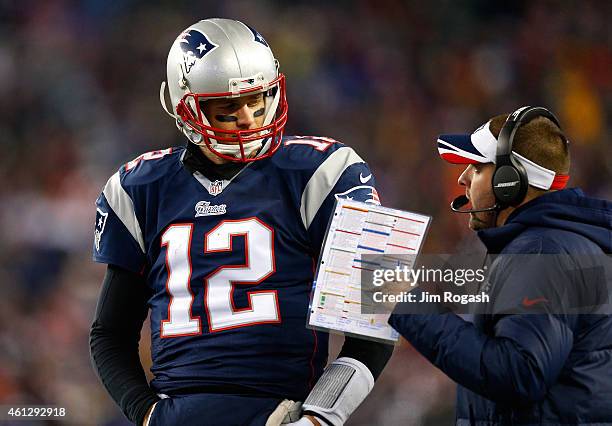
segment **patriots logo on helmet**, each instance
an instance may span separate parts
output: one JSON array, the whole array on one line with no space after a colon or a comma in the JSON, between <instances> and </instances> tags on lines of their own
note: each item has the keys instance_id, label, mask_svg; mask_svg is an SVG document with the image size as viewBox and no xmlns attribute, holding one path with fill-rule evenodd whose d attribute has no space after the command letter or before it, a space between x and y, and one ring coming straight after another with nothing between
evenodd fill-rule
<instances>
[{"instance_id":1,"label":"patriots logo on helmet","mask_svg":"<svg viewBox=\"0 0 612 426\"><path fill-rule=\"evenodd\" d=\"M335 199L346 199L350 200L355 199L360 200L364 200L364 202L373 204L380 205L380 199L377 191L374 187L367 185L359 185L341 193L335 194Z\"/></svg>"},{"instance_id":2,"label":"patriots logo on helmet","mask_svg":"<svg viewBox=\"0 0 612 426\"><path fill-rule=\"evenodd\" d=\"M261 34L251 27L247 25L247 26L251 32L252 32L254 37L254 41L258 42L265 46L269 48L269 46L268 44Z\"/></svg>"},{"instance_id":3,"label":"patriots logo on helmet","mask_svg":"<svg viewBox=\"0 0 612 426\"><path fill-rule=\"evenodd\" d=\"M178 40L183 53L183 57L186 73L189 73L191 69L199 59L201 59L213 50L218 46L210 41L205 34L198 30L194 29L188 29L179 35Z\"/></svg>"}]
</instances>

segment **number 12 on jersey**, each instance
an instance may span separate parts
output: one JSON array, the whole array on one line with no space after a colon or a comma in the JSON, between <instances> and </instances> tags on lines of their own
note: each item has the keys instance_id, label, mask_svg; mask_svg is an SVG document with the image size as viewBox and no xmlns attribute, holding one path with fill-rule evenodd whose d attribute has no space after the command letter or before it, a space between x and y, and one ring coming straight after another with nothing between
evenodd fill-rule
<instances>
[{"instance_id":1,"label":"number 12 on jersey","mask_svg":"<svg viewBox=\"0 0 612 426\"><path fill-rule=\"evenodd\" d=\"M245 219L222 221L205 235L205 242L201 253L205 256L210 253L229 252L233 251L232 240L234 236L244 236L246 255L245 265L222 265L204 278L204 308L206 312L210 332L265 323L277 323L281 321L276 290L259 290L247 291L249 305L244 308L235 308L233 298L234 286L243 284L256 285L275 273L274 242L274 234L273 229L255 217ZM169 296L168 319L161 322L161 337L164 338L202 334L200 316L193 316L192 309L194 297L190 285L192 269L191 259L193 223L185 224L174 224L168 227L161 238L162 247L166 246L166 264L168 275L166 290Z\"/></svg>"}]
</instances>

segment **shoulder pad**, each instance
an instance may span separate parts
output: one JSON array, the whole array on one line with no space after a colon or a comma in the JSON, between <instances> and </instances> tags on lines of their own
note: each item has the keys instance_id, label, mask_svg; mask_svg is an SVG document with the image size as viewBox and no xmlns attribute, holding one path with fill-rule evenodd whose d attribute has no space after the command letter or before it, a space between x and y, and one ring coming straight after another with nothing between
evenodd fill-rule
<instances>
[{"instance_id":1,"label":"shoulder pad","mask_svg":"<svg viewBox=\"0 0 612 426\"><path fill-rule=\"evenodd\" d=\"M273 157L281 167L288 161L292 169L298 168L309 169L317 168L323 162L333 153L346 145L338 141L328 137L308 136L289 136L284 138L280 149Z\"/></svg>"},{"instance_id":2,"label":"shoulder pad","mask_svg":"<svg viewBox=\"0 0 612 426\"><path fill-rule=\"evenodd\" d=\"M120 174L124 183L132 185L144 184L155 181L166 175L171 169L179 164L179 160L184 150L184 147L170 147L165 149L147 152L138 156L121 167Z\"/></svg>"},{"instance_id":3,"label":"shoulder pad","mask_svg":"<svg viewBox=\"0 0 612 426\"><path fill-rule=\"evenodd\" d=\"M331 149L333 150L334 146L343 145L342 143L332 138L327 137L313 136L290 136L283 138L283 147L307 147L318 152L325 152Z\"/></svg>"}]
</instances>

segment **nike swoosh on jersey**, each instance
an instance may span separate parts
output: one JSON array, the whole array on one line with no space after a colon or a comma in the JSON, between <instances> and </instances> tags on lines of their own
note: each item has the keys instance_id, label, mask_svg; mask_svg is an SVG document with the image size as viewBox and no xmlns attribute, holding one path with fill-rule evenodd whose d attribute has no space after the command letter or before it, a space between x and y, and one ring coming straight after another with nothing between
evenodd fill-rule
<instances>
[{"instance_id":1,"label":"nike swoosh on jersey","mask_svg":"<svg viewBox=\"0 0 612 426\"><path fill-rule=\"evenodd\" d=\"M538 303L544 303L549 301L546 298L542 297L541 297L533 299L530 299L526 297L525 296L522 302L523 306L528 307L532 306Z\"/></svg>"},{"instance_id":2,"label":"nike swoosh on jersey","mask_svg":"<svg viewBox=\"0 0 612 426\"><path fill-rule=\"evenodd\" d=\"M362 177L364 176L360 173L360 174L359 178L362 184L364 184L368 182L372 177L372 174L370 174L366 177Z\"/></svg>"}]
</instances>

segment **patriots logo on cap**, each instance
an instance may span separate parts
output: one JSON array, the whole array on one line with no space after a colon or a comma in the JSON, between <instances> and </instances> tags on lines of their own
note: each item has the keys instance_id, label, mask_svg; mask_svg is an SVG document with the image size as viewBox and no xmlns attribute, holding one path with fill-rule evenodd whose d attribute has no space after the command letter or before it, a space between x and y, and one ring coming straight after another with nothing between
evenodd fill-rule
<instances>
[{"instance_id":1,"label":"patriots logo on cap","mask_svg":"<svg viewBox=\"0 0 612 426\"><path fill-rule=\"evenodd\" d=\"M186 73L189 73L191 69L199 59L201 59L213 50L218 46L210 41L205 34L198 30L194 29L188 29L181 33L178 38L179 43L183 53L183 57Z\"/></svg>"},{"instance_id":2,"label":"patriots logo on cap","mask_svg":"<svg viewBox=\"0 0 612 426\"><path fill-rule=\"evenodd\" d=\"M254 41L258 42L265 46L269 48L269 46L268 44L261 34L251 27L247 25L247 26L251 32L252 32L254 37Z\"/></svg>"}]
</instances>

